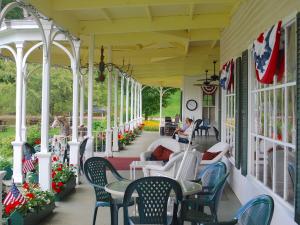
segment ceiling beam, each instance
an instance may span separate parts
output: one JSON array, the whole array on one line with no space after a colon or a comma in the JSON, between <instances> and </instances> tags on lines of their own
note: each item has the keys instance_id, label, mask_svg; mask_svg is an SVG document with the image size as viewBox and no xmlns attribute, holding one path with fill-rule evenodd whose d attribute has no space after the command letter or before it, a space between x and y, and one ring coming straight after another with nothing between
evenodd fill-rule
<instances>
[{"instance_id":1,"label":"ceiling beam","mask_svg":"<svg viewBox=\"0 0 300 225\"><path fill-rule=\"evenodd\" d=\"M106 46L111 45L115 46L130 45L136 45L138 44L147 45L155 43L172 42L177 42L185 44L186 41L199 41L220 40L220 31L217 29L202 29L198 30L193 30L189 33L184 31L170 32L149 32L133 33L111 34L95 35L95 42L97 47L102 45ZM88 46L89 40L89 35L81 35L80 37L83 46Z\"/></svg>"},{"instance_id":2,"label":"ceiling beam","mask_svg":"<svg viewBox=\"0 0 300 225\"><path fill-rule=\"evenodd\" d=\"M102 8L101 11L104 17L107 21L112 22L113 21L110 15L107 10L108 9Z\"/></svg>"},{"instance_id":3,"label":"ceiling beam","mask_svg":"<svg viewBox=\"0 0 300 225\"><path fill-rule=\"evenodd\" d=\"M148 18L151 23L153 20L153 18L150 6L148 5L146 6L145 7L147 15Z\"/></svg>"},{"instance_id":4,"label":"ceiling beam","mask_svg":"<svg viewBox=\"0 0 300 225\"><path fill-rule=\"evenodd\" d=\"M148 19L144 18L133 18L114 20L114 23L109 23L106 21L99 20L93 21L80 21L81 33L87 35L91 33L99 34L120 33L141 32L164 31L180 30L191 29L219 28L220 29L225 27L229 24L230 20L230 16L227 14L207 14L203 15L199 15L195 16L193 20L188 16L179 16L157 17L155 19L152 23L149 23Z\"/></svg>"},{"instance_id":5,"label":"ceiling beam","mask_svg":"<svg viewBox=\"0 0 300 225\"><path fill-rule=\"evenodd\" d=\"M189 9L189 15L191 19L192 20L193 20L195 8L195 4L190 4Z\"/></svg>"},{"instance_id":6,"label":"ceiling beam","mask_svg":"<svg viewBox=\"0 0 300 225\"><path fill-rule=\"evenodd\" d=\"M121 0L91 0L87 1L77 0L54 0L52 5L54 10L58 11L79 10L87 10L92 9L92 10L104 8L121 7L135 7L154 6L173 5L196 4L212 4L229 3L234 4L239 0L125 0L127 1Z\"/></svg>"}]
</instances>

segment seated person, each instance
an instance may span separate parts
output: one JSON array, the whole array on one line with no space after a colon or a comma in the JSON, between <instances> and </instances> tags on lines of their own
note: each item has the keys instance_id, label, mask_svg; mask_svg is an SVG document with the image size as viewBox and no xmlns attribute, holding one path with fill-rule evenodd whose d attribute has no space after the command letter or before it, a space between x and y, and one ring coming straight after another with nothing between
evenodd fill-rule
<instances>
[{"instance_id":1,"label":"seated person","mask_svg":"<svg viewBox=\"0 0 300 225\"><path fill-rule=\"evenodd\" d=\"M187 143L190 141L188 140L190 136L191 136L193 131L193 127L192 125L193 121L192 119L188 119L188 128L183 131L179 130L177 135L178 137L178 142L183 143Z\"/></svg>"},{"instance_id":2,"label":"seated person","mask_svg":"<svg viewBox=\"0 0 300 225\"><path fill-rule=\"evenodd\" d=\"M191 123L189 122L191 119L187 117L185 120L185 124L183 124L182 128L177 128L174 133L173 135L173 139L175 139L175 135L179 133L180 132L184 132L189 128Z\"/></svg>"}]
</instances>

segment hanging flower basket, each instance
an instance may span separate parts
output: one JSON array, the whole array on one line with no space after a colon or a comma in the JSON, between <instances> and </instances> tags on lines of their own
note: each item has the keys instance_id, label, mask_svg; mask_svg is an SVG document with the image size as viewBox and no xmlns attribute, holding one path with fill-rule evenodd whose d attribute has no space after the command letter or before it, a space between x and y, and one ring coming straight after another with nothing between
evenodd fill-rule
<instances>
[{"instance_id":1,"label":"hanging flower basket","mask_svg":"<svg viewBox=\"0 0 300 225\"><path fill-rule=\"evenodd\" d=\"M23 215L18 211L13 212L7 220L7 224L10 225L29 225L38 224L52 213L55 207L55 202L51 202L50 204L44 206L40 209L32 212L30 212L25 215Z\"/></svg>"},{"instance_id":2,"label":"hanging flower basket","mask_svg":"<svg viewBox=\"0 0 300 225\"><path fill-rule=\"evenodd\" d=\"M71 193L75 191L76 183L76 179L75 177L71 177L67 183L65 184L64 185L61 192L55 194L55 201L60 201L62 200Z\"/></svg>"}]
</instances>

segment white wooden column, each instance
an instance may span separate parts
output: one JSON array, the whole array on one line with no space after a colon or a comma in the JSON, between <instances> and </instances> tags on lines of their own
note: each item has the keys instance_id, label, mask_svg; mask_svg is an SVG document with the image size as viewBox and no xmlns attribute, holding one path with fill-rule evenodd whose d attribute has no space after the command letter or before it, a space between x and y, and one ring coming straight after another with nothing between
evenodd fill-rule
<instances>
[{"instance_id":1,"label":"white wooden column","mask_svg":"<svg viewBox=\"0 0 300 225\"><path fill-rule=\"evenodd\" d=\"M121 85L120 89L121 87L120 100L120 120L119 124L120 132L123 133L124 133L124 116L123 118L124 112L124 77L125 76L121 75Z\"/></svg>"},{"instance_id":2,"label":"white wooden column","mask_svg":"<svg viewBox=\"0 0 300 225\"><path fill-rule=\"evenodd\" d=\"M72 114L72 139L69 143L70 147L70 164L72 164L77 168L76 172L77 178L77 184L79 181L79 149L80 143L78 140L78 123L79 93L79 70L80 48L80 41L74 41L75 53L74 60L72 64L73 80L73 93Z\"/></svg>"},{"instance_id":3,"label":"white wooden column","mask_svg":"<svg viewBox=\"0 0 300 225\"><path fill-rule=\"evenodd\" d=\"M130 80L128 77L126 80L126 108L125 123L125 130L129 130L130 126L129 125L129 88Z\"/></svg>"},{"instance_id":4,"label":"white wooden column","mask_svg":"<svg viewBox=\"0 0 300 225\"><path fill-rule=\"evenodd\" d=\"M137 124L137 87L138 83L136 82L135 81L134 90L134 128L136 128Z\"/></svg>"},{"instance_id":5,"label":"white wooden column","mask_svg":"<svg viewBox=\"0 0 300 225\"><path fill-rule=\"evenodd\" d=\"M16 63L16 112L15 133L15 140L16 141L12 142L13 148L13 178L15 183L23 183L22 162L23 154L22 147L23 145L21 127L22 129L22 98L23 90L22 92L23 82L23 75L22 70L23 54L24 42L17 42L16 45L17 54Z\"/></svg>"},{"instance_id":6,"label":"white wooden column","mask_svg":"<svg viewBox=\"0 0 300 225\"><path fill-rule=\"evenodd\" d=\"M134 99L133 100L134 92L134 81L135 80L131 79L131 99L130 97L131 102L131 106L130 109L131 107L130 114L130 130L133 130L133 125L134 125L133 121L134 117L133 107Z\"/></svg>"},{"instance_id":7,"label":"white wooden column","mask_svg":"<svg viewBox=\"0 0 300 225\"><path fill-rule=\"evenodd\" d=\"M49 151L49 116L50 94L50 76L51 56L50 39L51 31L47 29L46 33L47 43L43 45L43 63L42 86L42 99L41 122L41 151L36 154L39 160L39 183L42 190L52 190L51 184L52 180L51 173L51 154Z\"/></svg>"},{"instance_id":8,"label":"white wooden column","mask_svg":"<svg viewBox=\"0 0 300 225\"><path fill-rule=\"evenodd\" d=\"M85 87L84 78L81 74L79 78L80 80L80 120L79 125L84 125L84 93Z\"/></svg>"},{"instance_id":9,"label":"white wooden column","mask_svg":"<svg viewBox=\"0 0 300 225\"><path fill-rule=\"evenodd\" d=\"M135 86L137 86L136 90L137 94L135 95L137 95L136 100L136 126L138 126L140 124L139 119L139 88L140 84L138 82L137 85Z\"/></svg>"},{"instance_id":10,"label":"white wooden column","mask_svg":"<svg viewBox=\"0 0 300 225\"><path fill-rule=\"evenodd\" d=\"M143 103L142 99L143 87L141 83L140 94L140 120L142 124L143 122L143 113L142 108L143 110L142 103Z\"/></svg>"},{"instance_id":11,"label":"white wooden column","mask_svg":"<svg viewBox=\"0 0 300 225\"><path fill-rule=\"evenodd\" d=\"M106 140L106 147L105 151L107 157L112 156L112 139L111 120L111 90L112 72L110 71L108 71L107 79L108 83L107 103L107 121ZM108 48L108 63L111 63L112 57L112 50L110 45Z\"/></svg>"},{"instance_id":12,"label":"white wooden column","mask_svg":"<svg viewBox=\"0 0 300 225\"><path fill-rule=\"evenodd\" d=\"M162 116L162 103L163 91L163 87L161 87L159 88L160 102L160 127L164 126L163 125Z\"/></svg>"},{"instance_id":13,"label":"white wooden column","mask_svg":"<svg viewBox=\"0 0 300 225\"><path fill-rule=\"evenodd\" d=\"M27 65L26 63L24 68L23 66L23 77L22 82L23 80L22 97L22 130L22 140L23 142L27 142L27 135L26 118L26 111L27 103L26 105L27 89Z\"/></svg>"},{"instance_id":14,"label":"white wooden column","mask_svg":"<svg viewBox=\"0 0 300 225\"><path fill-rule=\"evenodd\" d=\"M119 75L117 71L114 76L114 119L113 136L113 151L117 151L119 150L118 143L118 130L119 132L118 123L118 89L118 79Z\"/></svg>"},{"instance_id":15,"label":"white wooden column","mask_svg":"<svg viewBox=\"0 0 300 225\"><path fill-rule=\"evenodd\" d=\"M86 146L86 150L85 154L86 158L88 158L93 157L94 151L93 147L94 145L94 139L92 131L93 125L93 86L94 78L93 74L94 64L94 34L90 34L89 53L89 62L88 81L88 110L87 129L87 135L89 139Z\"/></svg>"}]
</instances>

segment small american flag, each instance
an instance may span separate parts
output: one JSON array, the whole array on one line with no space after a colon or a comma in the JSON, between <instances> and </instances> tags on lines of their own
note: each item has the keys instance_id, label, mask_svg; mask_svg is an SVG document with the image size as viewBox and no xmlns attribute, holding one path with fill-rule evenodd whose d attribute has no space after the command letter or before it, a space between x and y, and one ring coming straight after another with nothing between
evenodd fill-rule
<instances>
[{"instance_id":1,"label":"small american flag","mask_svg":"<svg viewBox=\"0 0 300 225\"><path fill-rule=\"evenodd\" d=\"M34 163L33 162L32 157L30 153L25 153L23 164L23 168L22 170L25 175L28 172L33 170L34 169L35 169Z\"/></svg>"},{"instance_id":2,"label":"small american flag","mask_svg":"<svg viewBox=\"0 0 300 225\"><path fill-rule=\"evenodd\" d=\"M20 202L18 203L23 204L27 201L25 199L18 189L14 183L13 184L11 189L5 198L3 202L4 205L6 206L12 204L16 202Z\"/></svg>"}]
</instances>

